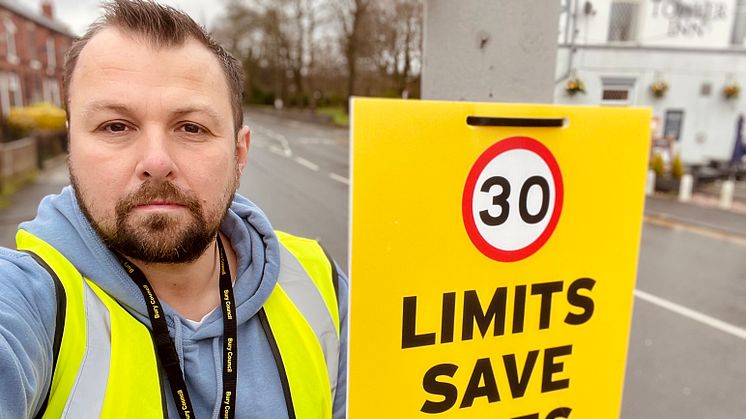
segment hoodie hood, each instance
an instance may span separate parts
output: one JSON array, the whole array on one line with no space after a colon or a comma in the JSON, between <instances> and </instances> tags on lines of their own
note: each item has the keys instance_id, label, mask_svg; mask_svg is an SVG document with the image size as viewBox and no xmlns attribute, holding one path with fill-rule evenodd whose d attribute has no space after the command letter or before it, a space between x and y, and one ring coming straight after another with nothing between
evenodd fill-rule
<instances>
[{"instance_id":1,"label":"hoodie hood","mask_svg":"<svg viewBox=\"0 0 746 419\"><path fill-rule=\"evenodd\" d=\"M116 299L137 318L146 324L150 324L145 303L139 289L124 270L115 256L105 245L81 211L72 188L68 185L60 194L47 196L40 204L37 216L34 220L22 223L19 228L28 231L51 245L61 253L86 277L94 282ZM279 269L279 244L272 228L264 214L255 204L237 193L221 226L221 232L228 237L237 257L236 276L234 288L238 324L245 322L256 314L273 290L277 280ZM218 309L205 318L203 324L193 338L197 339L217 336L222 333L222 314ZM174 316L179 316L161 300L169 325L173 326Z\"/></svg>"}]
</instances>

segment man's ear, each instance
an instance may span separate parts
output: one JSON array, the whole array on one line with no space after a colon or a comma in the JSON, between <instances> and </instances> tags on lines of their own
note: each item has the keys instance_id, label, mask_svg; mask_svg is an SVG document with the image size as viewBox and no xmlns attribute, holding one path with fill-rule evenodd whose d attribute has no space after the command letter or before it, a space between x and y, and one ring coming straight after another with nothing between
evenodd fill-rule
<instances>
[{"instance_id":1,"label":"man's ear","mask_svg":"<svg viewBox=\"0 0 746 419\"><path fill-rule=\"evenodd\" d=\"M243 126L239 131L237 135L236 142L236 157L238 165L238 168L241 173L246 165L249 146L250 144L250 130L248 126Z\"/></svg>"}]
</instances>

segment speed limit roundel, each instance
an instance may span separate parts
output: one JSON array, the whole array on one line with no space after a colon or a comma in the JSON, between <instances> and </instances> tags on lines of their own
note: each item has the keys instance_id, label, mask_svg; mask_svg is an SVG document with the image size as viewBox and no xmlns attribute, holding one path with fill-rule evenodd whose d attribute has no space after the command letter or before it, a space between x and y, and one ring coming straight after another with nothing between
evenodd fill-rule
<instances>
[{"instance_id":1,"label":"speed limit roundel","mask_svg":"<svg viewBox=\"0 0 746 419\"><path fill-rule=\"evenodd\" d=\"M538 251L548 240L558 223L563 204L563 182L558 163L548 148L536 140L528 137L510 137L496 143L482 153L473 166L467 178L462 201L462 213L466 230L472 242L483 254L495 260L506 262L522 260Z\"/></svg>"}]
</instances>

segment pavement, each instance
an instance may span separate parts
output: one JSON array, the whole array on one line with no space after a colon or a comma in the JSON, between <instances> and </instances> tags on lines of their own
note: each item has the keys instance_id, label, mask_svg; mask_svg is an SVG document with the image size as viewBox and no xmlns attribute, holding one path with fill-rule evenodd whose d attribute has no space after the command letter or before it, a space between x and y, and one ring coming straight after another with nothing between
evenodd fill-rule
<instances>
[{"instance_id":1,"label":"pavement","mask_svg":"<svg viewBox=\"0 0 746 419\"><path fill-rule=\"evenodd\" d=\"M0 209L0 246L15 248L15 243L14 239L18 224L24 221L33 219L36 215L38 204L45 195L59 193L62 188L69 183L69 179L66 162L66 156L64 155L47 161L34 182L28 184L8 198L8 206Z\"/></svg>"},{"instance_id":2,"label":"pavement","mask_svg":"<svg viewBox=\"0 0 746 419\"><path fill-rule=\"evenodd\" d=\"M736 184L733 206L727 210L719 208L719 199L710 191L702 191L693 194L691 201L685 203L679 202L676 196L664 194L655 194L646 198L645 212L646 222L667 223L686 226L713 233L746 240L746 181L741 181Z\"/></svg>"},{"instance_id":3,"label":"pavement","mask_svg":"<svg viewBox=\"0 0 746 419\"><path fill-rule=\"evenodd\" d=\"M645 208L645 221L651 223L690 227L707 233L734 238L746 242L746 181L739 181L735 189L735 203L731 209L725 210L718 207L718 201L711 191L703 191L694 194L690 202L680 203L674 195L656 194L647 198ZM36 208L40 200L48 194L58 193L68 182L68 174L64 155L47 162L35 181L27 185L9 198L10 203L7 207L0 209L0 246L12 246L16 228L20 222L32 219L36 214Z\"/></svg>"}]
</instances>

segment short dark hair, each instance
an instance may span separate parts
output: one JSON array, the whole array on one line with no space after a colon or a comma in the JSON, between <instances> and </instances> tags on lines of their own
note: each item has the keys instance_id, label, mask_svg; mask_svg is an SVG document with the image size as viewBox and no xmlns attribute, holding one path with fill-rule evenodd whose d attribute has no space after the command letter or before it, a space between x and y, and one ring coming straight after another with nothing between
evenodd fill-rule
<instances>
[{"instance_id":1,"label":"short dark hair","mask_svg":"<svg viewBox=\"0 0 746 419\"><path fill-rule=\"evenodd\" d=\"M153 1L143 0L113 0L103 5L104 15L90 25L85 34L73 42L65 57L63 84L66 110L72 76L80 54L91 38L105 28L113 27L132 34L140 36L157 48L182 46L190 39L196 40L206 47L216 57L222 68L230 91L235 131L239 131L243 124L243 112L242 108L244 75L241 63L227 51L201 26L185 13L172 7L159 4Z\"/></svg>"}]
</instances>

